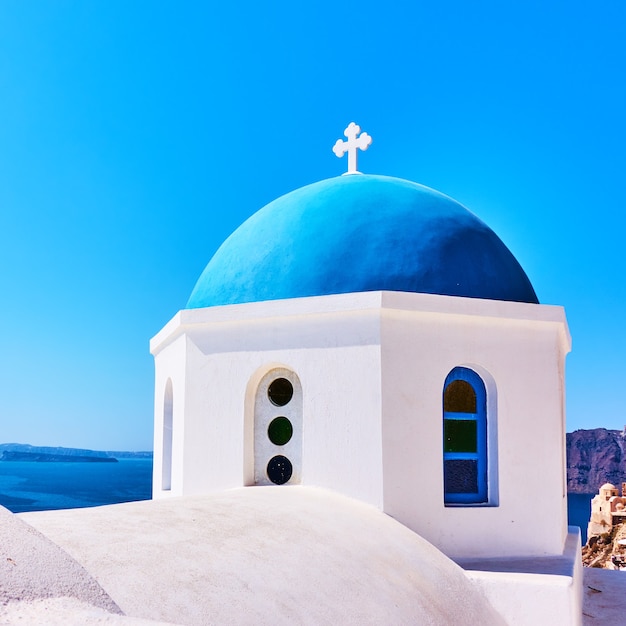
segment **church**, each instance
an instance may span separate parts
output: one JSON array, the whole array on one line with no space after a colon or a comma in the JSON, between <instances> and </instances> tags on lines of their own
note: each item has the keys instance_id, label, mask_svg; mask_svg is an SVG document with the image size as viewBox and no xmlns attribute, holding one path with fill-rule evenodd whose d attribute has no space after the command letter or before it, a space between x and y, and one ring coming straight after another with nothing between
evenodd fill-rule
<instances>
[{"instance_id":1,"label":"church","mask_svg":"<svg viewBox=\"0 0 626 626\"><path fill-rule=\"evenodd\" d=\"M341 531L347 551L354 536L370 533L369 542L381 541L380 523L397 525L399 553L417 551L415 561L392 574L417 586L434 585L431 595L442 594L440 607L406 608L405 617L415 623L452 623L434 611L470 611L480 623L539 624L581 624L582 615L582 572L578 529L568 529L565 458L565 360L572 344L563 307L541 304L526 274L509 249L485 223L449 196L408 180L357 172L357 153L371 145L371 137L352 122L333 149L337 156L349 155L346 174L291 191L256 212L227 238L209 261L185 305L150 342L155 365L154 499L225 494L267 502L302 543L300 568L306 568L313 528L296 526L298 502L332 511L354 502L368 511L360 522L357 514ZM433 584L434 571L444 580L461 580L452 600L445 587ZM380 583L389 584L390 573L379 570ZM341 574L327 569L324 576L341 580ZM404 600L379 599L399 607ZM330 622L340 619L326 606Z\"/></svg>"}]
</instances>

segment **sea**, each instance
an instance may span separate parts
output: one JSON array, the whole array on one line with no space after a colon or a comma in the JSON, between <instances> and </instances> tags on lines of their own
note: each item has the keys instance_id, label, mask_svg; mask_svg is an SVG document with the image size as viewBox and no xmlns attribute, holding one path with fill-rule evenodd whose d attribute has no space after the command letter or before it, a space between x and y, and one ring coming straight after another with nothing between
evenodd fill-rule
<instances>
[{"instance_id":1,"label":"sea","mask_svg":"<svg viewBox=\"0 0 626 626\"><path fill-rule=\"evenodd\" d=\"M591 500L598 492L590 494L568 494L568 524L572 526L579 526L581 529L582 541L583 545L587 542L587 526L589 521L591 510Z\"/></svg>"},{"instance_id":2,"label":"sea","mask_svg":"<svg viewBox=\"0 0 626 626\"><path fill-rule=\"evenodd\" d=\"M152 495L152 458L121 458L117 463L81 462L44 462L20 461L0 462L0 505L15 513L59 509L79 508L151 499Z\"/></svg>"},{"instance_id":3,"label":"sea","mask_svg":"<svg viewBox=\"0 0 626 626\"><path fill-rule=\"evenodd\" d=\"M51 463L26 461L0 462L0 504L14 513L24 512L87 507L151 499L152 495L152 458L122 458L116 463L55 462ZM568 494L568 524L581 527L582 541L586 542L591 500L595 494Z\"/></svg>"}]
</instances>

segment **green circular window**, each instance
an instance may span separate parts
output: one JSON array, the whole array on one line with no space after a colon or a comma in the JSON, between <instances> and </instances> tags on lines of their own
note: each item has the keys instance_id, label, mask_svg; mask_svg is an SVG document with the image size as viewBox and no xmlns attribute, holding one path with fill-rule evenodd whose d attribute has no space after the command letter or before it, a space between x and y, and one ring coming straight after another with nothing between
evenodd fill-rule
<instances>
[{"instance_id":1,"label":"green circular window","mask_svg":"<svg viewBox=\"0 0 626 626\"><path fill-rule=\"evenodd\" d=\"M277 378L269 385L268 392L268 396L271 402L276 406L284 406L289 403L293 396L293 387L290 381L285 378Z\"/></svg>"},{"instance_id":2,"label":"green circular window","mask_svg":"<svg viewBox=\"0 0 626 626\"><path fill-rule=\"evenodd\" d=\"M293 428L289 419L285 417L281 416L272 420L268 428L268 437L273 444L280 446L284 445L289 442L293 434Z\"/></svg>"},{"instance_id":3,"label":"green circular window","mask_svg":"<svg viewBox=\"0 0 626 626\"><path fill-rule=\"evenodd\" d=\"M293 468L291 462L285 457L281 455L277 455L270 460L267 466L267 477L274 483L280 485L284 484L289 481L293 472Z\"/></svg>"}]
</instances>

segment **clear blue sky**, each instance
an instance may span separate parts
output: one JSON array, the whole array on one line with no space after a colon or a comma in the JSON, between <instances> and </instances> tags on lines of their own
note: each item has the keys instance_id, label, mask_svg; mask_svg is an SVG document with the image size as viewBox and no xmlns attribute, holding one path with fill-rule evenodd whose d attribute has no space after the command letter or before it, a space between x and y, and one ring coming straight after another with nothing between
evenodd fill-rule
<instances>
[{"instance_id":1,"label":"clear blue sky","mask_svg":"<svg viewBox=\"0 0 626 626\"><path fill-rule=\"evenodd\" d=\"M1 0L0 13L0 441L110 449L152 448L153 365L147 341L185 304L197 278L217 247L243 220L272 199L305 184L340 174L346 167L330 150L349 121L357 121L375 140L358 164L362 171L408 178L435 188L462 202L496 231L524 266L542 303L565 305L574 345L567 362L567 429L599 427L622 428L626 422L623 375L626 360L625 194L626 147L626 5L620 0L593 3L575 0L348 2L336 0L222 3L95 0Z\"/></svg>"}]
</instances>

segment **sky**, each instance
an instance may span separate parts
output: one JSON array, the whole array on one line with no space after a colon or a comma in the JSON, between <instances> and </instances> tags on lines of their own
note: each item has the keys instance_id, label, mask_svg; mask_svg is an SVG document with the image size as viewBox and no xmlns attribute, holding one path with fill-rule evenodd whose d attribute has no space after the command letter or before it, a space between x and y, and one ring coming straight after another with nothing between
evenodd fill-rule
<instances>
[{"instance_id":1,"label":"sky","mask_svg":"<svg viewBox=\"0 0 626 626\"><path fill-rule=\"evenodd\" d=\"M347 166L331 150L350 120L374 137L371 147L358 158L360 171L411 179L452 196L485 221L501 238L524 267L542 303L564 305L574 346L567 360L567 430L601 427L622 429L626 423L622 374L626 363L625 199L626 141L626 4L619 0L590 1L368 1L169 2L154 0L0 0L0 441L124 451L152 449L154 366L148 342L185 304L198 277L218 246L240 223L272 199L306 184L341 174Z\"/></svg>"}]
</instances>

